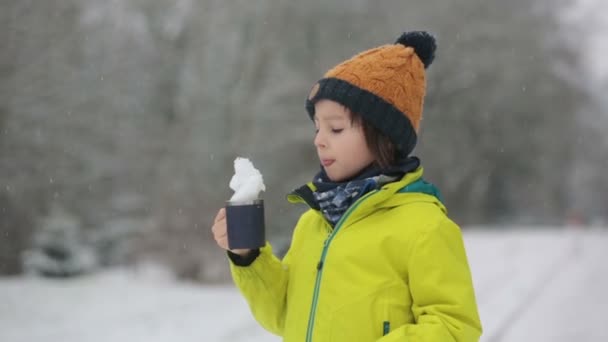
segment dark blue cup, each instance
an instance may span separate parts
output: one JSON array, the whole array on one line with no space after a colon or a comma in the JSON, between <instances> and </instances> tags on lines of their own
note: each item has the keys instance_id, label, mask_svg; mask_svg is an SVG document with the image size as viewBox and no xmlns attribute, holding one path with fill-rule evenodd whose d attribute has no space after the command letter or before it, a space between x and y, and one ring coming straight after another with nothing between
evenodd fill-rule
<instances>
[{"instance_id":1,"label":"dark blue cup","mask_svg":"<svg viewBox=\"0 0 608 342\"><path fill-rule=\"evenodd\" d=\"M253 201L233 202L230 201L226 202L226 217L227 225L228 245L229 249L255 249L263 247L266 243L265 232L264 204L263 200L258 199Z\"/></svg>"}]
</instances>

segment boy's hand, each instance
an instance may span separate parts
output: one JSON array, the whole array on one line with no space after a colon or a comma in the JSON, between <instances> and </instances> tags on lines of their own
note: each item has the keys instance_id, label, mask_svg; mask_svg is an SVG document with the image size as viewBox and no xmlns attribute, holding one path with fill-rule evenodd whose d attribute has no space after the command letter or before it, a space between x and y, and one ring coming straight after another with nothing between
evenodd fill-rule
<instances>
[{"instance_id":1,"label":"boy's hand","mask_svg":"<svg viewBox=\"0 0 608 342\"><path fill-rule=\"evenodd\" d=\"M240 249L230 250L228 246L228 240L227 229L225 208L221 208L215 218L214 223L212 227L212 231L216 242L220 248L227 250L233 253L241 256L245 256L252 251L249 249Z\"/></svg>"}]
</instances>

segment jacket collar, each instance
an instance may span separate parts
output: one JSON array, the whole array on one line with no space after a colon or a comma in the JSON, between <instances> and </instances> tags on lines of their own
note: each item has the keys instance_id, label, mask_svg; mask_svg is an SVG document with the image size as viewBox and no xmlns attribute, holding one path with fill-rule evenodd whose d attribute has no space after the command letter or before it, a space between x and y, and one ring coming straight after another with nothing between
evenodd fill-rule
<instances>
[{"instance_id":1,"label":"jacket collar","mask_svg":"<svg viewBox=\"0 0 608 342\"><path fill-rule=\"evenodd\" d=\"M373 191L356 202L353 206L357 206L349 215L343 225L350 224L367 216L378 209L387 209L415 202L427 202L436 205L445 213L448 211L441 201L441 196L435 186L423 180L423 167L421 166L414 171L406 174L398 181L392 182L385 185L381 188ZM305 203L312 209L316 211L322 216L312 197L312 193L316 190L315 185L311 182L295 190L287 196L288 201L292 203Z\"/></svg>"}]
</instances>

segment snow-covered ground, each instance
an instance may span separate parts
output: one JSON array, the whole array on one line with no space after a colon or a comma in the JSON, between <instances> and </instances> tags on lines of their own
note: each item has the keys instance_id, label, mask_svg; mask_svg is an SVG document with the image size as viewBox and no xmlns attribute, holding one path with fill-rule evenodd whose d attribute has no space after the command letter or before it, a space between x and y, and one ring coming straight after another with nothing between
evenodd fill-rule
<instances>
[{"instance_id":1,"label":"snow-covered ground","mask_svg":"<svg viewBox=\"0 0 608 342\"><path fill-rule=\"evenodd\" d=\"M117 270L69 280L54 280L22 277L12 278L0 278L0 342L23 342L46 341L77 342L126 341L130 342L191 341L269 342L281 340L260 329L251 317L245 303L232 286L205 286L176 282L149 272L138 273ZM482 341L491 342L524 341L545 342L608 342L608 230L590 229L540 229L533 230L465 230L465 238L477 292L480 311L485 330Z\"/></svg>"}]
</instances>

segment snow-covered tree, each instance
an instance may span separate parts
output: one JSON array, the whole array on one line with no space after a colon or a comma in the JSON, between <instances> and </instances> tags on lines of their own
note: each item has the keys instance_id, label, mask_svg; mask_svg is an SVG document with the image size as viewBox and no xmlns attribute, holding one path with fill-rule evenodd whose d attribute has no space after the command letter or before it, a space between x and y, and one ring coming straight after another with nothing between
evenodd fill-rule
<instances>
[{"instance_id":1,"label":"snow-covered tree","mask_svg":"<svg viewBox=\"0 0 608 342\"><path fill-rule=\"evenodd\" d=\"M25 251L23 258L25 272L51 277L69 277L89 272L95 269L97 262L95 250L91 246L87 245L81 231L81 226L77 218L58 207L54 207L50 213L40 221L39 227L33 237L33 242L31 248Z\"/></svg>"}]
</instances>

